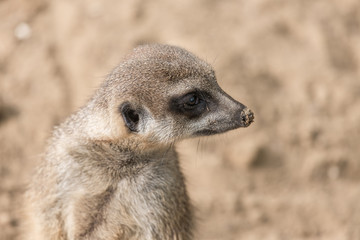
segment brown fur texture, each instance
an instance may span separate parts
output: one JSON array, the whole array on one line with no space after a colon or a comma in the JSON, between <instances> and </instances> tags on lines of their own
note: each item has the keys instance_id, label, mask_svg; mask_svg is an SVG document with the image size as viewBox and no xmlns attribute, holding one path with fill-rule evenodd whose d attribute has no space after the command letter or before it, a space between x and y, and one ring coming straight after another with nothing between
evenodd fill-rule
<instances>
[{"instance_id":1,"label":"brown fur texture","mask_svg":"<svg viewBox=\"0 0 360 240\"><path fill-rule=\"evenodd\" d=\"M77 239L193 239L194 216L174 146L176 141L189 137L214 134L249 125L253 120L253 113L243 105L237 102L221 90L217 83L211 66L185 50L177 47L157 44L138 47L110 74L86 105L55 129L42 163L37 172L26 196L29 219L27 238L39 240L46 239L68 240Z\"/></svg>"}]
</instances>

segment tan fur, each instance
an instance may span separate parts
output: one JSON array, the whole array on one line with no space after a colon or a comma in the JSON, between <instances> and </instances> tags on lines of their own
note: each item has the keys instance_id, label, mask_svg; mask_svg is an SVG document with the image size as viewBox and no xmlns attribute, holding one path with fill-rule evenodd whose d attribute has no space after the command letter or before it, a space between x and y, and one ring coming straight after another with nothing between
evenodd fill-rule
<instances>
[{"instance_id":1,"label":"tan fur","mask_svg":"<svg viewBox=\"0 0 360 240\"><path fill-rule=\"evenodd\" d=\"M28 239L40 240L45 239L69 240L76 239L193 239L194 217L174 146L174 142L181 139L196 136L200 130L210 130L215 133L249 125L253 119L252 112L223 92L216 82L214 71L208 64L181 48L164 45L146 45L137 48L111 73L85 106L55 129L42 162L26 196L29 219L29 230L26 235ZM204 90L212 96L206 102L206 108L198 117L186 117L181 114L182 104L172 106L170 100L188 93L196 89ZM136 124L136 132L130 129L118 109L125 102L129 102L134 109L139 109L140 120Z\"/></svg>"}]
</instances>

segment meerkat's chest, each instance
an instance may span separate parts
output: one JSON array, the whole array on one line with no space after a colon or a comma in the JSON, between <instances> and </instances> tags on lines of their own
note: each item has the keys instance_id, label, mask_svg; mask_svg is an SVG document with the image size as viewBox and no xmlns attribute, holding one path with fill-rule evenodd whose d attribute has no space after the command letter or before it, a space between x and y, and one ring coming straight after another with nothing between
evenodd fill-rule
<instances>
[{"instance_id":1,"label":"meerkat's chest","mask_svg":"<svg viewBox=\"0 0 360 240\"><path fill-rule=\"evenodd\" d=\"M119 234L125 237L133 237L136 239L166 239L170 236L178 236L178 232L184 232L187 227L187 223L192 222L192 216L189 202L183 178L177 164L167 163L158 165L154 165L148 168L144 168L138 175L120 180L117 184L108 187L106 191L87 200L93 205L94 211L90 211L94 217L94 212L98 211L98 217L93 218L93 223L89 223L88 227L98 223L97 231L104 229L113 229L113 232L120 231ZM106 219L101 223L96 219ZM185 229L177 229L182 225Z\"/></svg>"}]
</instances>

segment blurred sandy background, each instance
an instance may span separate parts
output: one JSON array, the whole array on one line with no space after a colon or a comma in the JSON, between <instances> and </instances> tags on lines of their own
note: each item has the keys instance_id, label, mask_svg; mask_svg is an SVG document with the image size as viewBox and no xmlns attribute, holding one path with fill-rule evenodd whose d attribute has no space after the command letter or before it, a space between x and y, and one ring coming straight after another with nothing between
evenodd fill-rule
<instances>
[{"instance_id":1,"label":"blurred sandy background","mask_svg":"<svg viewBox=\"0 0 360 240\"><path fill-rule=\"evenodd\" d=\"M219 136L183 142L178 146L191 197L198 208L197 213L199 218L198 239L308 239L325 240L360 239L360 2L356 0L243 0L157 1L81 0L0 0L0 239L17 239L22 220L18 209L24 187L40 158L51 129L85 102L107 73L136 45L151 42L166 43L181 46L193 52L214 66L220 85L232 96L253 109L257 121L250 127Z\"/></svg>"}]
</instances>

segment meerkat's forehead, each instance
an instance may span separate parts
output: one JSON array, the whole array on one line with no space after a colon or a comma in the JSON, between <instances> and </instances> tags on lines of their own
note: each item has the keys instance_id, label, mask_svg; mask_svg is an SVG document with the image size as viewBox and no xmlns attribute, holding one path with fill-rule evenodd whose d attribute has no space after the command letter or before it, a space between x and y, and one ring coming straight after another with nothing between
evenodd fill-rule
<instances>
[{"instance_id":1,"label":"meerkat's forehead","mask_svg":"<svg viewBox=\"0 0 360 240\"><path fill-rule=\"evenodd\" d=\"M158 98L176 94L180 94L195 90L212 89L216 89L217 84L216 80L215 73L211 66L191 53L181 48L172 46L155 44L156 45L148 45L137 47L113 72L108 79L108 84L103 85L106 87L114 87L120 96L124 97L129 96L152 100L155 96Z\"/></svg>"}]
</instances>

